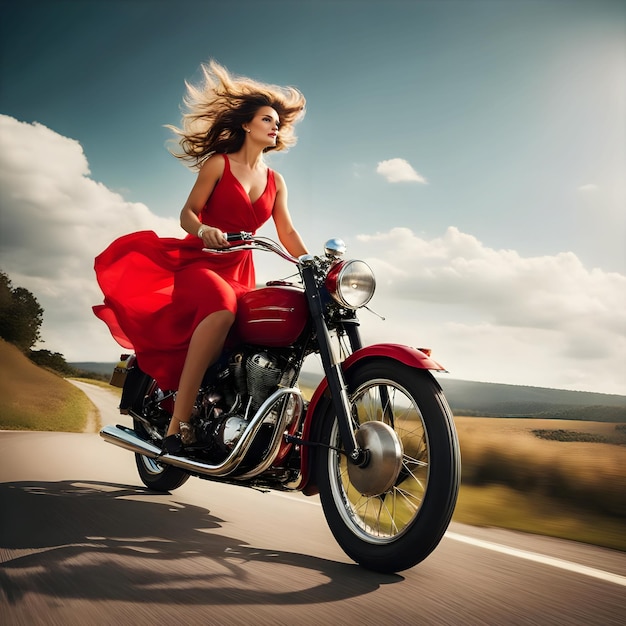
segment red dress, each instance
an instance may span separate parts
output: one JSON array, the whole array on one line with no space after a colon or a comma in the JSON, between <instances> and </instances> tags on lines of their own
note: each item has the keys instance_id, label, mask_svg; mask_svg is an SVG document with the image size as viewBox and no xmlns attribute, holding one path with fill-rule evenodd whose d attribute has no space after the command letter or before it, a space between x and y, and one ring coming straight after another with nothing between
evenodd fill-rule
<instances>
[{"instance_id":1,"label":"red dress","mask_svg":"<svg viewBox=\"0 0 626 626\"><path fill-rule=\"evenodd\" d=\"M98 282L105 296L103 305L93 307L94 313L107 324L113 336L120 345L135 352L141 369L157 380L160 388L170 390L177 389L191 336L198 324L211 313L226 309L236 314L238 298L255 287L255 274L251 251L216 254L202 252L203 243L200 238L188 234L184 239L160 238L152 231L143 231L124 236L116 240L95 259L95 269ZM261 196L253 202L231 171L228 157L223 155L225 166L224 171L201 213L200 220L225 232L255 231L271 217L276 195L274 173L268 169L266 188Z\"/></svg>"}]
</instances>

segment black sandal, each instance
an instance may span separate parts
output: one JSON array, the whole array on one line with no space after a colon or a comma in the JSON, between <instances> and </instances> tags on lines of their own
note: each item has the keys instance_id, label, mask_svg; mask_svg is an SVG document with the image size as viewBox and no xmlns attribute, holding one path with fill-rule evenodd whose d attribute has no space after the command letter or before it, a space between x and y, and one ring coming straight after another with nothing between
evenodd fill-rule
<instances>
[{"instance_id":1,"label":"black sandal","mask_svg":"<svg viewBox=\"0 0 626 626\"><path fill-rule=\"evenodd\" d=\"M177 454L182 451L183 447L180 434L176 433L168 436L163 439L163 452L169 454Z\"/></svg>"}]
</instances>

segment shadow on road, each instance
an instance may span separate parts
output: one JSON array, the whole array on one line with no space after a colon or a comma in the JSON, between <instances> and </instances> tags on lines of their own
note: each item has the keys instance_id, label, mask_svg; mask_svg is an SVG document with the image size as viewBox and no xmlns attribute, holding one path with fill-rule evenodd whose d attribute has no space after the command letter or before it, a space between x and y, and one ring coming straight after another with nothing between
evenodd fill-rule
<instances>
[{"instance_id":1,"label":"shadow on road","mask_svg":"<svg viewBox=\"0 0 626 626\"><path fill-rule=\"evenodd\" d=\"M403 580L402 576L377 574L355 566L291 552L260 550L242 540L220 534L222 521L204 508L177 502L171 494L159 494L131 486L78 480L54 482L21 482L0 484L0 588L9 604L17 603L28 591L60 598L79 598L89 600L119 600L144 603L171 602L190 604L302 604L331 602L370 593L383 585Z\"/></svg>"}]
</instances>

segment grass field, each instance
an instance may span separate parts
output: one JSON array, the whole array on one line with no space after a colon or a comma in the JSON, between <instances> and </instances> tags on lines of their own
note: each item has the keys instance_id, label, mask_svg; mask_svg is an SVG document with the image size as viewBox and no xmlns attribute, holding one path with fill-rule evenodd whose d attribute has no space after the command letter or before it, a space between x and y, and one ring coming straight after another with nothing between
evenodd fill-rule
<instances>
[{"instance_id":1,"label":"grass field","mask_svg":"<svg viewBox=\"0 0 626 626\"><path fill-rule=\"evenodd\" d=\"M0 339L0 429L82 432L87 424L88 418L97 412L90 400L77 388L56 374L38 367L29 360L16 348Z\"/></svg>"},{"instance_id":2,"label":"grass field","mask_svg":"<svg viewBox=\"0 0 626 626\"><path fill-rule=\"evenodd\" d=\"M462 486L455 516L456 521L480 525L491 525L577 540L626 551L626 447L623 443L623 425L609 423L535 419L455 417L461 448L463 473ZM557 433L552 439L544 439L535 431ZM591 439L586 441L573 441L569 439Z\"/></svg>"}]
</instances>

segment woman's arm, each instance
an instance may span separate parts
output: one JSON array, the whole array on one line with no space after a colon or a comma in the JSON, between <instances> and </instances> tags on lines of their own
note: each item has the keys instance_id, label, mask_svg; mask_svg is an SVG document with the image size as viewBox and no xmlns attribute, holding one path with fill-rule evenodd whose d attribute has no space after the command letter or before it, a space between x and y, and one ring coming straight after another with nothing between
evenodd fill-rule
<instances>
[{"instance_id":1,"label":"woman's arm","mask_svg":"<svg viewBox=\"0 0 626 626\"><path fill-rule=\"evenodd\" d=\"M201 225L200 214L224 171L224 159L211 157L202 165L195 183L180 214L180 223L182 228L191 235L197 236ZM203 229L202 239L206 247L217 248L228 246L221 230L207 225Z\"/></svg>"},{"instance_id":2,"label":"woman's arm","mask_svg":"<svg viewBox=\"0 0 626 626\"><path fill-rule=\"evenodd\" d=\"M292 256L297 257L309 253L299 234L295 228L292 222L287 203L288 194L286 185L282 176L274 171L276 184L277 192L272 215L278 236L282 244Z\"/></svg>"}]
</instances>

